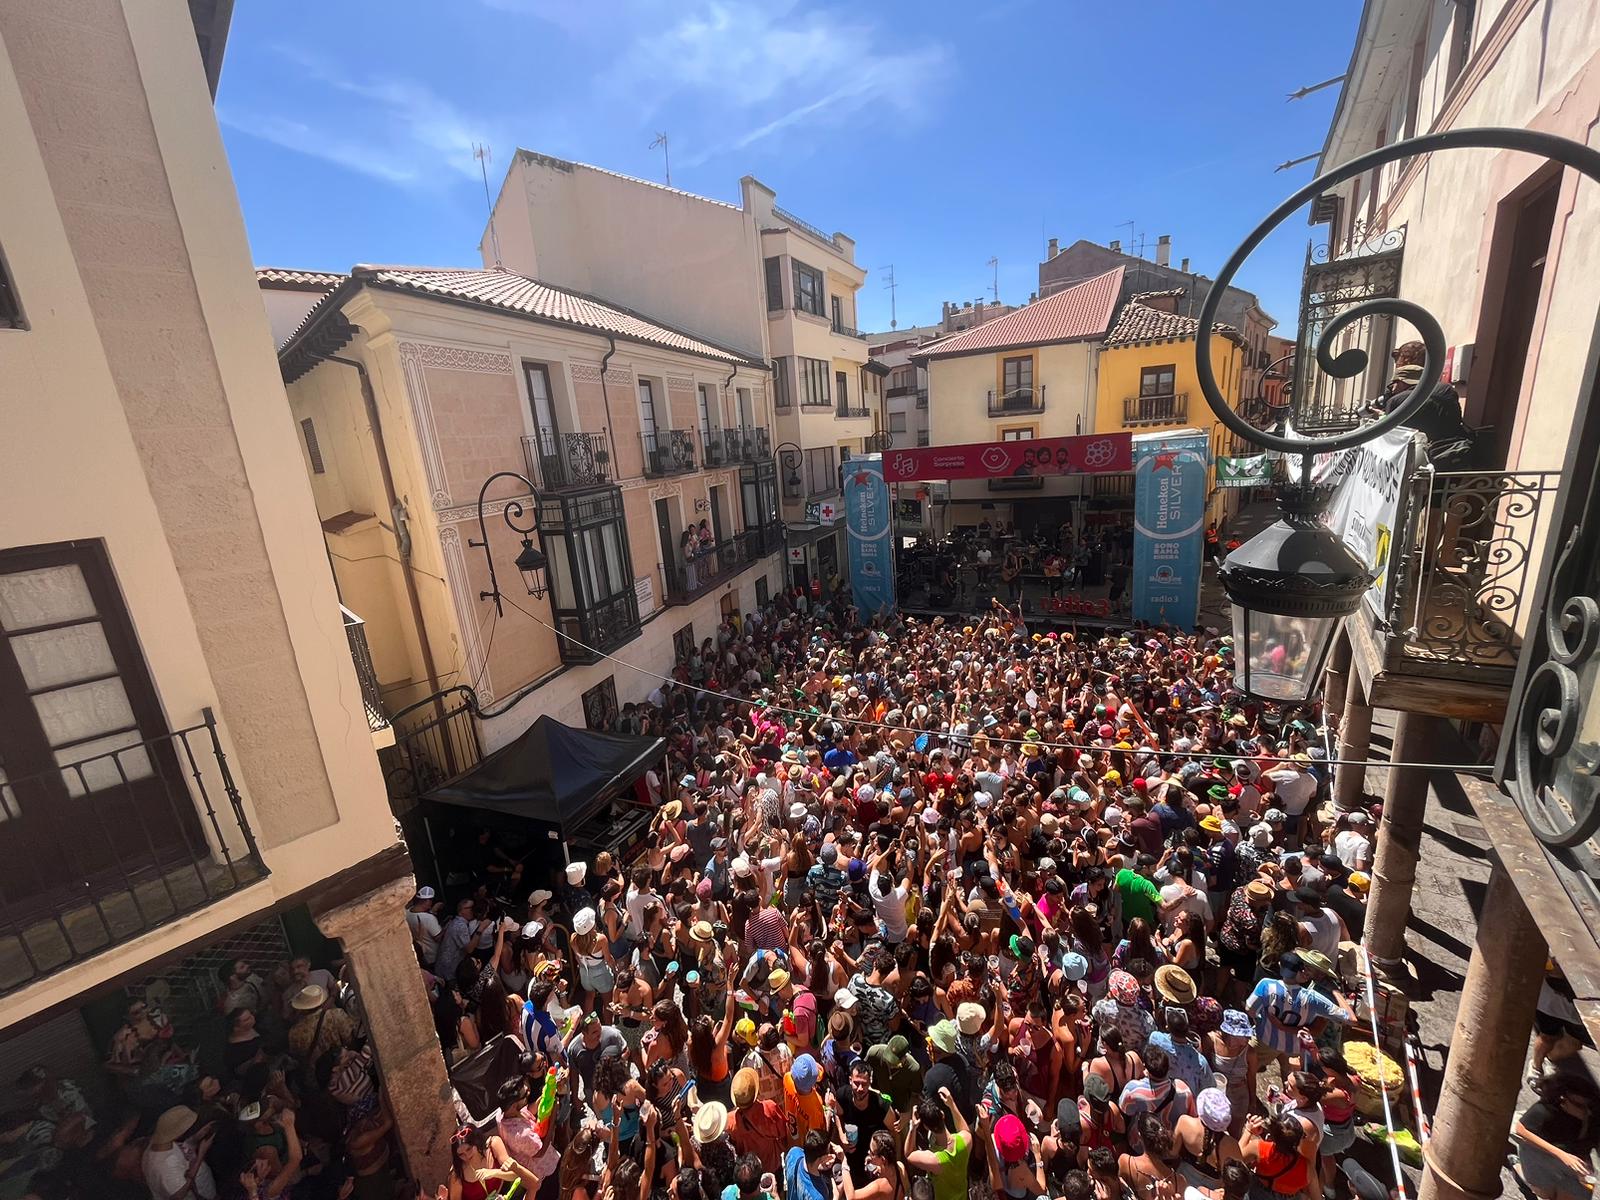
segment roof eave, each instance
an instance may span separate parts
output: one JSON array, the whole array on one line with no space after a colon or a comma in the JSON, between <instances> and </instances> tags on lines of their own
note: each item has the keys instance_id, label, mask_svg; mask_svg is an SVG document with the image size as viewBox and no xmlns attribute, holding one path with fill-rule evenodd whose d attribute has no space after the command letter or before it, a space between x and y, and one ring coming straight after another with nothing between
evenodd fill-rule
<instances>
[{"instance_id":1,"label":"roof eave","mask_svg":"<svg viewBox=\"0 0 1600 1200\"><path fill-rule=\"evenodd\" d=\"M770 370L770 365L764 360L751 358L730 350L717 355L671 346L655 341L543 315L513 310L483 300L428 291L392 281L371 277L362 281L372 288L478 310L515 320L521 320L649 347L667 353L674 353L727 365L740 365L762 370ZM687 337L693 335L673 330Z\"/></svg>"}]
</instances>

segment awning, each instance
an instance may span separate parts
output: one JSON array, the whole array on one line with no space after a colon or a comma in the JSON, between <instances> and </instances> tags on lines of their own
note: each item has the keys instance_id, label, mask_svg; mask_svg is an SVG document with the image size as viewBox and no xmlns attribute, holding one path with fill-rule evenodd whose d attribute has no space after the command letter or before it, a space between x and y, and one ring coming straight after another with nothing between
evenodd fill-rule
<instances>
[{"instance_id":1,"label":"awning","mask_svg":"<svg viewBox=\"0 0 1600 1200\"><path fill-rule=\"evenodd\" d=\"M468 772L424 794L424 799L548 822L569 833L631 785L665 752L665 739L612 735L569 727L543 714L520 737L486 757Z\"/></svg>"}]
</instances>

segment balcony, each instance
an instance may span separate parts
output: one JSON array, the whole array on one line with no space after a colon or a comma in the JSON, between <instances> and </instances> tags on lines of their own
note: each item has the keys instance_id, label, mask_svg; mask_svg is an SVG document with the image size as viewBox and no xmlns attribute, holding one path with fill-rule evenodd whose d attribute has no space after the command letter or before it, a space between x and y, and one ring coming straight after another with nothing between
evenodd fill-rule
<instances>
[{"instance_id":1,"label":"balcony","mask_svg":"<svg viewBox=\"0 0 1600 1200\"><path fill-rule=\"evenodd\" d=\"M742 573L745 569L781 548L783 543L783 526L779 524L748 529L702 550L690 561L659 565L664 582L666 602L670 604L685 604Z\"/></svg>"},{"instance_id":2,"label":"balcony","mask_svg":"<svg viewBox=\"0 0 1600 1200\"><path fill-rule=\"evenodd\" d=\"M653 433L641 433L644 461L644 476L652 478L666 477L691 473L697 469L694 445L694 431L687 429L670 429Z\"/></svg>"},{"instance_id":3,"label":"balcony","mask_svg":"<svg viewBox=\"0 0 1600 1200\"><path fill-rule=\"evenodd\" d=\"M703 461L707 468L732 466L769 460L772 456L770 436L767 428L752 426L734 426L702 433Z\"/></svg>"},{"instance_id":4,"label":"balcony","mask_svg":"<svg viewBox=\"0 0 1600 1200\"><path fill-rule=\"evenodd\" d=\"M1549 515L1561 482L1557 471L1420 472L1414 475L1403 503L1389 554L1390 570L1381 609L1368 602L1346 624L1363 678L1368 680L1372 705L1500 724L1521 652L1523 630L1540 615L1534 611L1537 558L1548 536Z\"/></svg>"},{"instance_id":5,"label":"balcony","mask_svg":"<svg viewBox=\"0 0 1600 1200\"><path fill-rule=\"evenodd\" d=\"M610 441L605 433L562 432L541 425L534 434L522 437L524 460L529 477L543 490L553 490L599 486L612 483Z\"/></svg>"},{"instance_id":6,"label":"balcony","mask_svg":"<svg viewBox=\"0 0 1600 1200\"><path fill-rule=\"evenodd\" d=\"M904 383L888 387L885 391L885 397L890 399L915 393L919 391L915 384L909 383Z\"/></svg>"},{"instance_id":7,"label":"balcony","mask_svg":"<svg viewBox=\"0 0 1600 1200\"><path fill-rule=\"evenodd\" d=\"M987 480L988 490L992 492L1029 491L1042 489L1045 481L1042 476L1023 475L1017 476L992 477Z\"/></svg>"},{"instance_id":8,"label":"balcony","mask_svg":"<svg viewBox=\"0 0 1600 1200\"><path fill-rule=\"evenodd\" d=\"M394 734L382 700L377 676L366 637L364 620L341 605L344 628L356 673L369 726L376 748L393 744Z\"/></svg>"},{"instance_id":9,"label":"balcony","mask_svg":"<svg viewBox=\"0 0 1600 1200\"><path fill-rule=\"evenodd\" d=\"M915 407L924 410L928 408L928 388L918 388L915 394Z\"/></svg>"},{"instance_id":10,"label":"balcony","mask_svg":"<svg viewBox=\"0 0 1600 1200\"><path fill-rule=\"evenodd\" d=\"M267 874L224 753L212 710L204 709L201 723L33 775L9 779L0 791L9 834L54 847L47 860L18 853L24 843L14 836L0 907L0 995L163 926L264 878Z\"/></svg>"},{"instance_id":11,"label":"balcony","mask_svg":"<svg viewBox=\"0 0 1600 1200\"><path fill-rule=\"evenodd\" d=\"M999 417L1043 413L1045 405L1045 386L1036 387L1022 387L1001 392L991 391L987 393L989 417Z\"/></svg>"},{"instance_id":12,"label":"balcony","mask_svg":"<svg viewBox=\"0 0 1600 1200\"><path fill-rule=\"evenodd\" d=\"M836 408L835 415L841 419L849 419L864 418L871 415L871 410L863 406L852 406L845 404Z\"/></svg>"},{"instance_id":13,"label":"balcony","mask_svg":"<svg viewBox=\"0 0 1600 1200\"><path fill-rule=\"evenodd\" d=\"M1166 394L1162 395L1143 395L1124 399L1123 427L1166 426L1185 424L1188 419L1187 394Z\"/></svg>"},{"instance_id":14,"label":"balcony","mask_svg":"<svg viewBox=\"0 0 1600 1200\"><path fill-rule=\"evenodd\" d=\"M861 340L867 340L867 334L837 321L829 322L833 333Z\"/></svg>"}]
</instances>

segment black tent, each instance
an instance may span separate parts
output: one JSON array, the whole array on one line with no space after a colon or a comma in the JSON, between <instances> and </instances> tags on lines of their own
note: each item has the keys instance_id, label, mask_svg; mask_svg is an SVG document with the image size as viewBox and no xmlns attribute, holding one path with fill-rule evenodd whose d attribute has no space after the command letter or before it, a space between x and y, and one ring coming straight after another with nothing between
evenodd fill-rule
<instances>
[{"instance_id":1,"label":"black tent","mask_svg":"<svg viewBox=\"0 0 1600 1200\"><path fill-rule=\"evenodd\" d=\"M562 840L605 844L615 835L611 828L596 828L596 817L607 817L609 804L624 794L665 751L665 739L612 735L570 727L543 714L518 738L487 756L472 769L425 794L424 799L544 822L559 828Z\"/></svg>"}]
</instances>

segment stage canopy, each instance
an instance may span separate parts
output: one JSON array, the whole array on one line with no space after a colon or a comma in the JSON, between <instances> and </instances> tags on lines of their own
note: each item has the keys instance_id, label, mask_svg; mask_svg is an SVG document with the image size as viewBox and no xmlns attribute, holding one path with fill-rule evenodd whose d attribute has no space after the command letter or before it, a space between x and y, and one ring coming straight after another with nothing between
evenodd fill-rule
<instances>
[{"instance_id":1,"label":"stage canopy","mask_svg":"<svg viewBox=\"0 0 1600 1200\"><path fill-rule=\"evenodd\" d=\"M572 728L543 714L517 739L489 755L468 772L425 794L424 799L547 822L569 833L636 781L665 751L665 739L613 735Z\"/></svg>"}]
</instances>

